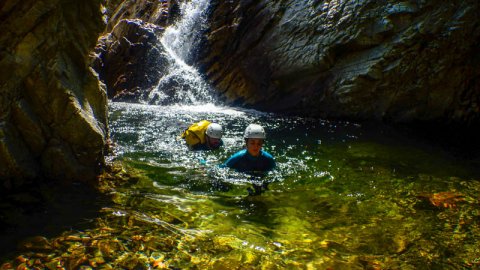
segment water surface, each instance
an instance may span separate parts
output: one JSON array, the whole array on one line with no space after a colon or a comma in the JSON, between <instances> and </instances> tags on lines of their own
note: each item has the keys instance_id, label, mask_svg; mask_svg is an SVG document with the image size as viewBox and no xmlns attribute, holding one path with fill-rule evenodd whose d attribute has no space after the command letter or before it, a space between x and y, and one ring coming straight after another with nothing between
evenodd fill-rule
<instances>
[{"instance_id":1,"label":"water surface","mask_svg":"<svg viewBox=\"0 0 480 270\"><path fill-rule=\"evenodd\" d=\"M217 106L210 104L161 106L119 103L112 103L110 107L110 121L112 138L116 144L117 158L141 175L138 182L119 191L115 194L117 206L104 210L110 214L109 226L132 226L131 222L142 224L141 233L158 236L172 244L161 249L166 265L183 268L213 269L220 268L289 269L364 268L440 269L478 266L480 251L476 242L480 235L479 224L479 169L469 162L452 156L441 149L401 135L385 127L367 127L360 124L280 116L249 110ZM268 138L264 148L276 158L278 168L263 179L256 179L218 166L231 155L243 147L242 131L250 123L259 123L266 128ZM203 119L217 122L225 126L224 147L214 151L189 151L179 136L188 125ZM247 189L251 183L269 182L269 189L259 196L248 196Z\"/></svg>"}]
</instances>

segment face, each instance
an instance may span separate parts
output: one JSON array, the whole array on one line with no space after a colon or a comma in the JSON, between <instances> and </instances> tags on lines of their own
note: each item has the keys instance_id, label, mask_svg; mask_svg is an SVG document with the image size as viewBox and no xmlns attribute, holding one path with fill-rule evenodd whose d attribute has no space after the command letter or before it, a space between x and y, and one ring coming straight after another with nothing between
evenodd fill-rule
<instances>
[{"instance_id":1,"label":"face","mask_svg":"<svg viewBox=\"0 0 480 270\"><path fill-rule=\"evenodd\" d=\"M246 140L246 144L248 153L253 156L258 156L262 147L263 143L263 139L257 139L251 138Z\"/></svg>"},{"instance_id":2,"label":"face","mask_svg":"<svg viewBox=\"0 0 480 270\"><path fill-rule=\"evenodd\" d=\"M220 144L220 139L216 138L212 138L208 136L206 136L206 142L208 147L211 148L218 148Z\"/></svg>"}]
</instances>

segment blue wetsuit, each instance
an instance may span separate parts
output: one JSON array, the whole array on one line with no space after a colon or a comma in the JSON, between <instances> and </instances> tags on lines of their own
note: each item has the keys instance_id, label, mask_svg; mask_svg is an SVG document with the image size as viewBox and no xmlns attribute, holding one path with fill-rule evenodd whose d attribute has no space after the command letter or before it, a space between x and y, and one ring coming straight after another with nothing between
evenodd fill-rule
<instances>
[{"instance_id":1,"label":"blue wetsuit","mask_svg":"<svg viewBox=\"0 0 480 270\"><path fill-rule=\"evenodd\" d=\"M274 159L272 155L262 150L260 151L260 155L257 157L250 155L246 149L239 151L233 155L225 162L224 166L226 166L235 169L240 172L243 172L253 174L262 174L275 168L276 164Z\"/></svg>"},{"instance_id":2,"label":"blue wetsuit","mask_svg":"<svg viewBox=\"0 0 480 270\"><path fill-rule=\"evenodd\" d=\"M217 149L222 146L223 146L223 140L220 140L220 142L218 146L214 148L212 148L208 147L206 143L203 144L199 143L194 145L190 147L191 150L198 151L213 150Z\"/></svg>"}]
</instances>

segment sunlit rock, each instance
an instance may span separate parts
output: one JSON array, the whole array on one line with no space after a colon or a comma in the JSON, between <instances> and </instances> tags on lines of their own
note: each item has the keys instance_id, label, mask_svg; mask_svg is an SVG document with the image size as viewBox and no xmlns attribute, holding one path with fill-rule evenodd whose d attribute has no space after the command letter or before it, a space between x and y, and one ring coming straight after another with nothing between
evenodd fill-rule
<instances>
[{"instance_id":1,"label":"sunlit rock","mask_svg":"<svg viewBox=\"0 0 480 270\"><path fill-rule=\"evenodd\" d=\"M241 254L233 253L227 253L226 255L220 258L213 260L209 268L214 269L226 269L224 270L231 269L241 269L238 267L242 265L242 256Z\"/></svg>"},{"instance_id":2,"label":"sunlit rock","mask_svg":"<svg viewBox=\"0 0 480 270\"><path fill-rule=\"evenodd\" d=\"M165 27L170 24L176 19L178 18L179 12L179 3L175 0L123 0L125 1L117 0L109 1L109 5L107 6L108 18L107 31L110 32L121 20L130 19L140 19L145 22L154 24L163 27Z\"/></svg>"},{"instance_id":3,"label":"sunlit rock","mask_svg":"<svg viewBox=\"0 0 480 270\"><path fill-rule=\"evenodd\" d=\"M242 240L237 238L233 236L228 235L226 236L218 236L213 239L214 244L216 250L224 251L228 251L242 246Z\"/></svg>"},{"instance_id":4,"label":"sunlit rock","mask_svg":"<svg viewBox=\"0 0 480 270\"><path fill-rule=\"evenodd\" d=\"M2 36L0 38L0 85L0 175L2 187L13 188L20 186L25 179L48 178L63 181L81 181L85 182L94 180L99 167L103 162L103 150L107 135L106 98L105 90L94 73L89 68L89 53L93 50L97 37L104 27L99 1L91 0L76 2L59 0L41 1L14 1L7 0L2 2L0 10Z\"/></svg>"}]
</instances>

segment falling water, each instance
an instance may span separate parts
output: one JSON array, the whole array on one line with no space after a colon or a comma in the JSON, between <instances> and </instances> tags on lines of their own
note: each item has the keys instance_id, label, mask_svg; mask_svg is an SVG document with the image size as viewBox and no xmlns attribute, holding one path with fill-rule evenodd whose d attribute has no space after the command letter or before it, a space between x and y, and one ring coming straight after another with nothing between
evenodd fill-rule
<instances>
[{"instance_id":1,"label":"falling water","mask_svg":"<svg viewBox=\"0 0 480 270\"><path fill-rule=\"evenodd\" d=\"M186 1L181 3L181 19L175 24L166 29L159 41L165 50L165 56L168 62L168 72L162 76L157 86L150 93L148 97L147 103L152 104L186 104L213 103L214 100L211 88L203 79L196 69L187 63L191 63L192 55L197 47L199 42L201 33L205 26L207 9L209 4L209 0L201 0L199 1Z\"/></svg>"},{"instance_id":2,"label":"falling water","mask_svg":"<svg viewBox=\"0 0 480 270\"><path fill-rule=\"evenodd\" d=\"M201 0L199 1L190 1L182 3L181 12L182 12L180 21L172 27L169 27L164 34L161 41L164 46L171 51L173 57L179 58L181 62L191 63L192 54L196 46L198 46L199 38L206 25L207 18L206 17L206 12L209 4L209 0Z\"/></svg>"}]
</instances>

